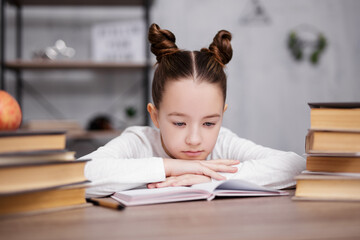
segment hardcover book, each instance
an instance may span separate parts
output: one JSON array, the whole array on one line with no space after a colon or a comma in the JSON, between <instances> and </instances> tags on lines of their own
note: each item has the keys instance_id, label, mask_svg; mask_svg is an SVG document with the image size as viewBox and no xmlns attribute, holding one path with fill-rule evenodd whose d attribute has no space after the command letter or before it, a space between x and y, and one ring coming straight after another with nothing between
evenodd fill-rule
<instances>
[{"instance_id":1,"label":"hardcover book","mask_svg":"<svg viewBox=\"0 0 360 240\"><path fill-rule=\"evenodd\" d=\"M338 172L351 173L360 173L360 153L336 153L328 154L323 153L319 154L310 154L307 156L306 167L307 171L320 172L325 172L334 173Z\"/></svg>"},{"instance_id":2,"label":"hardcover book","mask_svg":"<svg viewBox=\"0 0 360 240\"><path fill-rule=\"evenodd\" d=\"M324 172L306 172L296 177L297 185L294 200L333 200L360 201L360 174L331 174Z\"/></svg>"},{"instance_id":3,"label":"hardcover book","mask_svg":"<svg viewBox=\"0 0 360 240\"><path fill-rule=\"evenodd\" d=\"M310 129L306 137L305 148L307 153L349 153L360 152L360 131L333 131Z\"/></svg>"},{"instance_id":4,"label":"hardcover book","mask_svg":"<svg viewBox=\"0 0 360 240\"><path fill-rule=\"evenodd\" d=\"M38 213L43 213L41 212L60 210L72 208L83 207L87 206L85 199L85 189L88 184L88 181L82 181L84 182L75 183L67 185L38 189L14 192L10 193L0 193L0 217L6 217L12 215L18 215Z\"/></svg>"},{"instance_id":5,"label":"hardcover book","mask_svg":"<svg viewBox=\"0 0 360 240\"><path fill-rule=\"evenodd\" d=\"M62 150L52 150L36 151L22 152L8 153L4 153L0 154L0 165L12 164L33 163L43 162L54 161L68 161L75 160L75 152L73 151L68 151L64 149Z\"/></svg>"},{"instance_id":6,"label":"hardcover book","mask_svg":"<svg viewBox=\"0 0 360 240\"><path fill-rule=\"evenodd\" d=\"M65 131L32 131L20 130L18 131L4 131L0 132L0 153L21 152L29 151L48 150L58 150L65 149L66 142L66 138Z\"/></svg>"},{"instance_id":7,"label":"hardcover book","mask_svg":"<svg viewBox=\"0 0 360 240\"><path fill-rule=\"evenodd\" d=\"M72 161L54 161L35 163L12 164L0 165L0 193L7 193L38 189L48 187L52 187L86 180L84 173L84 166L88 160L76 160Z\"/></svg>"},{"instance_id":8,"label":"hardcover book","mask_svg":"<svg viewBox=\"0 0 360 240\"><path fill-rule=\"evenodd\" d=\"M311 128L315 129L340 130L360 130L360 102L332 102L334 103L329 102L325 103L308 103L311 109L310 113L311 121Z\"/></svg>"}]
</instances>

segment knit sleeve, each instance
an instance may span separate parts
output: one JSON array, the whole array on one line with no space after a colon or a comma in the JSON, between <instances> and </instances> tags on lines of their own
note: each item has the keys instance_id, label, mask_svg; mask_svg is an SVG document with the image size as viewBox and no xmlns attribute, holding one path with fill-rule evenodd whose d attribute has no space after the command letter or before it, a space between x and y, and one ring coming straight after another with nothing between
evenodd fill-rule
<instances>
[{"instance_id":1,"label":"knit sleeve","mask_svg":"<svg viewBox=\"0 0 360 240\"><path fill-rule=\"evenodd\" d=\"M220 137L220 142L217 150L218 152L218 156L225 159L236 159L241 160L237 167L238 167L238 172L234 174L223 174L228 178L243 179L260 185L279 189L294 186L296 183L294 177L299 174L305 169L305 159L294 153L276 150L258 145L249 140L243 139L226 129Z\"/></svg>"},{"instance_id":2,"label":"knit sleeve","mask_svg":"<svg viewBox=\"0 0 360 240\"><path fill-rule=\"evenodd\" d=\"M166 179L163 163L163 159L159 157L153 157L152 152L151 145L146 137L140 135L135 132L130 130L131 131L126 131L120 136L116 138L97 150L87 155L80 158L81 159L92 159L85 165L85 177L91 181L91 186L86 191L86 197L96 197L109 195L115 192L129 189L141 186L147 183L163 181Z\"/></svg>"}]
</instances>

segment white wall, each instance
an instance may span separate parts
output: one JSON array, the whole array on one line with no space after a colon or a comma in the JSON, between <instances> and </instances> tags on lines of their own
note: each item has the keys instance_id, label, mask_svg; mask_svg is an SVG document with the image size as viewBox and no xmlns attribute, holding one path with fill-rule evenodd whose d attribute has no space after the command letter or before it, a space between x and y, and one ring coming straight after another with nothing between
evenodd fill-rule
<instances>
[{"instance_id":1,"label":"white wall","mask_svg":"<svg viewBox=\"0 0 360 240\"><path fill-rule=\"evenodd\" d=\"M172 30L177 38L177 44L180 48L195 50L208 46L219 29L226 29L233 33L234 57L227 67L228 81L228 100L229 107L224 121L224 125L243 137L250 139L260 144L278 149L295 151L301 155L304 151L304 141L309 123L309 110L306 102L317 101L360 101L359 63L360 59L360 0L301 0L271 0L261 1L272 21L267 25L242 25L240 19L246 12L250 0L228 0L224 1L210 0L157 0L152 7L151 19L162 27ZM129 105L135 105L138 109L142 108L141 93L135 90L141 87L141 74L129 72L108 73L73 71L75 72L26 73L25 78L68 118L78 119L84 126L89 118L99 111L115 115L116 119L125 120L123 109ZM77 50L76 59L88 59L90 55L90 30L93 23L121 20L125 18L141 17L141 10L112 8L110 12L106 9L93 8L83 9L59 9L55 11L47 8L25 10L24 53L25 58L30 58L32 51L51 45L60 37ZM329 44L317 67L307 62L295 62L290 56L286 46L286 39L290 29L305 23L312 25L323 32L328 40ZM24 114L26 119L54 117L34 100L32 96L25 93ZM8 59L13 58L13 29L9 29L7 55ZM7 16L9 25L13 27L13 12L9 11ZM140 116L130 124L138 124L142 122ZM126 89L133 84L132 90Z\"/></svg>"},{"instance_id":2,"label":"white wall","mask_svg":"<svg viewBox=\"0 0 360 240\"><path fill-rule=\"evenodd\" d=\"M229 108L224 119L224 126L228 127L243 137L250 139L260 144L278 149L295 151L300 154L304 153L304 139L310 125L309 109L306 102L319 101L360 101L360 27L360 1L321 0L317 1L306 0L300 1L271 0L261 1L271 20L270 25L244 25L240 23L240 18L247 12L249 0L205 1L195 1L189 0L175 1L161 0L156 3L153 13L153 20L158 23L161 27L171 29L177 37L177 45L181 48L194 50L208 45L218 30L223 29L229 30L233 35L232 41L234 52L233 59L227 66L228 80L228 100ZM289 30L302 24L310 24L322 31L328 40L329 44L317 67L307 62L295 62L290 56L286 46L286 40Z\"/></svg>"}]
</instances>

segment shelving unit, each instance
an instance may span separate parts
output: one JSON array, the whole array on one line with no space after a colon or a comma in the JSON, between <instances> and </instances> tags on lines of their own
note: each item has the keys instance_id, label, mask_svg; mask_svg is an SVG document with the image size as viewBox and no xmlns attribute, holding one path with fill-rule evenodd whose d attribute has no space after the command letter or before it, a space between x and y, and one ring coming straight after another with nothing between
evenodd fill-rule
<instances>
[{"instance_id":1,"label":"shelving unit","mask_svg":"<svg viewBox=\"0 0 360 240\"><path fill-rule=\"evenodd\" d=\"M25 69L47 69L51 70L62 69L146 69L146 64L122 63L114 63L108 62L104 63L87 61L62 61L58 60L54 61L27 61L17 60L15 61L9 61L5 62L5 67L10 70Z\"/></svg>"},{"instance_id":2,"label":"shelving unit","mask_svg":"<svg viewBox=\"0 0 360 240\"><path fill-rule=\"evenodd\" d=\"M146 60L144 64L120 63L111 62L109 63L101 63L89 61L34 61L30 60L28 61L22 60L22 51L23 39L22 35L23 27L22 21L23 21L22 11L23 7L31 6L34 7L46 6L51 7L73 7L98 6L109 7L116 6L139 7L143 8L144 12L143 18L146 26L149 26L149 12L152 1L150 0L51 0L1 0L0 13L1 20L0 31L1 38L0 41L0 61L1 65L0 82L0 89L6 90L5 71L9 70L15 72L16 80L16 98L22 106L23 79L22 72L25 70L42 70L46 71L51 70L62 70L66 71L75 70L117 70L121 69L128 70L130 69L143 72L144 110L144 125L149 125L149 118L145 107L149 98L149 73L150 69L149 60L149 51L146 49ZM16 60L8 61L5 58L5 53L6 45L5 41L6 25L6 7L10 6L15 7L16 11Z\"/></svg>"}]
</instances>

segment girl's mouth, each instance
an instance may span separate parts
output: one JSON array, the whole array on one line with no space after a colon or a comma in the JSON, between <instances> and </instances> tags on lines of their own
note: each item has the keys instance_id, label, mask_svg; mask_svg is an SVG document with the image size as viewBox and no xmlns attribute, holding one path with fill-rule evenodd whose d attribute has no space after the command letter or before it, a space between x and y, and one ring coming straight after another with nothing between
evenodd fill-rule
<instances>
[{"instance_id":1,"label":"girl's mouth","mask_svg":"<svg viewBox=\"0 0 360 240\"><path fill-rule=\"evenodd\" d=\"M200 151L183 151L183 153L189 157L197 157L201 155L204 151L202 150Z\"/></svg>"}]
</instances>

